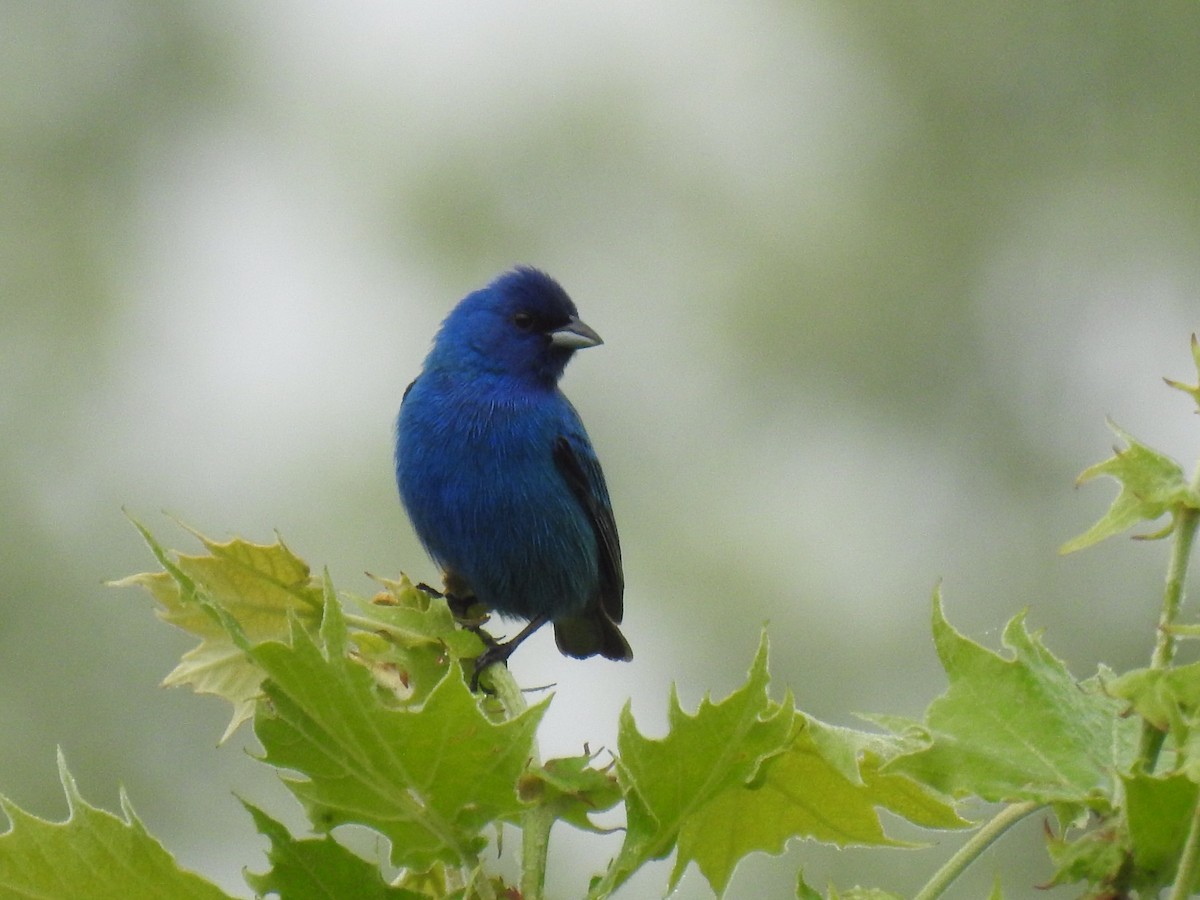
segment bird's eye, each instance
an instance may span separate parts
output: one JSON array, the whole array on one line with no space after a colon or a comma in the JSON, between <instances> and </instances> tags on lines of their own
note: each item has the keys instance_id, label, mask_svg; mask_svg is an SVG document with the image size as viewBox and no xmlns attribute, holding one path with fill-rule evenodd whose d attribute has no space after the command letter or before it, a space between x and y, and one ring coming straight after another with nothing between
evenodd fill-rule
<instances>
[{"instance_id":1,"label":"bird's eye","mask_svg":"<svg viewBox=\"0 0 1200 900\"><path fill-rule=\"evenodd\" d=\"M531 314L524 312L519 312L514 315L512 320L514 325L519 329L523 331L527 331L531 330L534 324L534 319Z\"/></svg>"}]
</instances>

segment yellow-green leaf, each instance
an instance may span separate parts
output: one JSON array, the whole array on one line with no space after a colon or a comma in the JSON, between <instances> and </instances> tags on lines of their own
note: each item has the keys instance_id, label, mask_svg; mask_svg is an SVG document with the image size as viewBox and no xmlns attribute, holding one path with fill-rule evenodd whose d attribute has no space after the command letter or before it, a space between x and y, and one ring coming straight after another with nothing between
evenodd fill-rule
<instances>
[{"instance_id":1,"label":"yellow-green leaf","mask_svg":"<svg viewBox=\"0 0 1200 900\"><path fill-rule=\"evenodd\" d=\"M121 802L124 819L88 804L81 796L60 751L58 760L60 777L70 811L66 821L54 823L35 817L0 796L0 807L12 823L8 831L0 835L0 896L8 898L83 898L97 900L230 900L226 893L199 876L182 869L156 839L149 835L122 791Z\"/></svg>"},{"instance_id":2,"label":"yellow-green leaf","mask_svg":"<svg viewBox=\"0 0 1200 900\"><path fill-rule=\"evenodd\" d=\"M166 686L190 685L197 693L215 694L233 705L233 713L222 742L253 714L253 703L259 694L263 673L220 620L223 614L235 622L241 635L250 642L286 639L292 619L314 628L320 621L324 585L312 576L308 566L280 541L270 545L258 545L237 538L223 543L196 535L209 552L205 555L185 555L166 551L144 527L134 522L165 571L134 575L111 583L117 587L139 586L147 590L162 607L155 612L163 620L201 639L198 645L184 654L176 668L163 679Z\"/></svg>"},{"instance_id":3,"label":"yellow-green leaf","mask_svg":"<svg viewBox=\"0 0 1200 900\"><path fill-rule=\"evenodd\" d=\"M530 757L535 729L545 709L545 702L505 722L493 723L481 710L458 667L452 667L419 707L395 708L382 702L372 675L348 656L347 627L335 597L328 595L319 637L297 627L290 645L269 640L248 650L267 676L255 719L255 731L265 750L265 762L301 775L283 779L305 806L315 827L322 831L353 822L373 828L392 841L391 857L394 865L424 869L438 861L470 867L484 842L479 833L491 822L515 815L522 807L516 793L516 784Z\"/></svg>"},{"instance_id":4,"label":"yellow-green leaf","mask_svg":"<svg viewBox=\"0 0 1200 900\"><path fill-rule=\"evenodd\" d=\"M1076 481L1080 484L1101 475L1111 476L1120 483L1120 491L1105 515L1084 533L1062 545L1060 554L1073 552L1125 531L1143 521L1153 521L1168 513L1174 513L1181 507L1200 508L1200 499L1187 483L1181 468L1176 461L1142 443L1110 421L1110 428L1129 445L1124 449L1117 448L1113 457L1086 469ZM1151 536L1162 537L1170 533L1169 526Z\"/></svg>"},{"instance_id":5,"label":"yellow-green leaf","mask_svg":"<svg viewBox=\"0 0 1200 900\"><path fill-rule=\"evenodd\" d=\"M882 770L908 774L916 780L954 796L974 794L995 803L1028 800L1062 804L1085 803L1097 795L1113 795L1115 773L1128 765L1134 754L1138 730L1137 721L1122 716L1122 703L1104 694L1094 682L1079 683L1037 637L1026 630L1023 615L1016 616L1005 629L1002 642L1013 654L1007 659L960 635L944 618L939 595L934 596L934 644L950 681L946 691L932 702L926 711L924 743L891 759Z\"/></svg>"}]
</instances>

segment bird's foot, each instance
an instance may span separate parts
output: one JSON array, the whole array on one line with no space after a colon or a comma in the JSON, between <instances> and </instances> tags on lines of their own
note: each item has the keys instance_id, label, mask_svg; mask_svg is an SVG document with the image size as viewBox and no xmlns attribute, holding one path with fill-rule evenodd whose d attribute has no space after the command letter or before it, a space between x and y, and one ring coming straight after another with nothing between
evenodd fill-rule
<instances>
[{"instance_id":1,"label":"bird's foot","mask_svg":"<svg viewBox=\"0 0 1200 900\"><path fill-rule=\"evenodd\" d=\"M497 638L483 629L482 623L472 623L460 622L461 627L477 636L483 643L486 649L490 649L502 645L503 639Z\"/></svg>"},{"instance_id":2,"label":"bird's foot","mask_svg":"<svg viewBox=\"0 0 1200 900\"><path fill-rule=\"evenodd\" d=\"M471 684L471 689L474 693L478 688L479 678L483 670L497 662L505 663L518 646L535 631L550 620L548 616L542 614L534 617L515 637L503 642L497 642L489 636L485 637L481 635L485 642L490 643L482 654L476 658Z\"/></svg>"},{"instance_id":3,"label":"bird's foot","mask_svg":"<svg viewBox=\"0 0 1200 900\"><path fill-rule=\"evenodd\" d=\"M496 663L506 665L509 657L515 649L516 645L512 642L499 643L489 635L480 635L488 645L484 652L477 657L474 664L470 685L471 692L479 691L479 683L480 677L484 670Z\"/></svg>"}]
</instances>

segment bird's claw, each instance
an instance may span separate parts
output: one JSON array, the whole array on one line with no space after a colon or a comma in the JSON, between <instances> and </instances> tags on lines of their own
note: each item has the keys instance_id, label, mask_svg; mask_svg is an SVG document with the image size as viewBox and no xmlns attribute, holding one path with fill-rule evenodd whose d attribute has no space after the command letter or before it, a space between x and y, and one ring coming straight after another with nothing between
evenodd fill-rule
<instances>
[{"instance_id":1,"label":"bird's claw","mask_svg":"<svg viewBox=\"0 0 1200 900\"><path fill-rule=\"evenodd\" d=\"M493 638L487 636L484 643L490 643L485 651L476 658L470 683L471 692L478 692L480 677L484 670L496 663L507 665L507 659L515 648L508 644L498 642Z\"/></svg>"},{"instance_id":2,"label":"bird's claw","mask_svg":"<svg viewBox=\"0 0 1200 900\"><path fill-rule=\"evenodd\" d=\"M535 631L550 620L546 614L539 614L530 620L526 626L514 637L503 642L498 642L490 637L484 638L485 642L490 644L476 660L471 685L473 691L477 689L480 675L483 670L494 663L498 662L505 663L518 646Z\"/></svg>"}]
</instances>

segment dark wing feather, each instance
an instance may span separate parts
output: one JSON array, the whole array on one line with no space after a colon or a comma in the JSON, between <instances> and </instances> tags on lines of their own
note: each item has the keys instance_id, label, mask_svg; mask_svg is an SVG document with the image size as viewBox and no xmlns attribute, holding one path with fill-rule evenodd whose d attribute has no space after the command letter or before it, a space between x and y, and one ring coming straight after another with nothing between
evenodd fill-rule
<instances>
[{"instance_id":1,"label":"dark wing feather","mask_svg":"<svg viewBox=\"0 0 1200 900\"><path fill-rule=\"evenodd\" d=\"M620 623L623 616L623 596L624 586L621 553L617 530L600 465L588 447L580 451L569 438L561 436L555 440L553 455L556 466L586 513L596 535L599 554L600 585L598 594L600 609L611 622Z\"/></svg>"}]
</instances>

